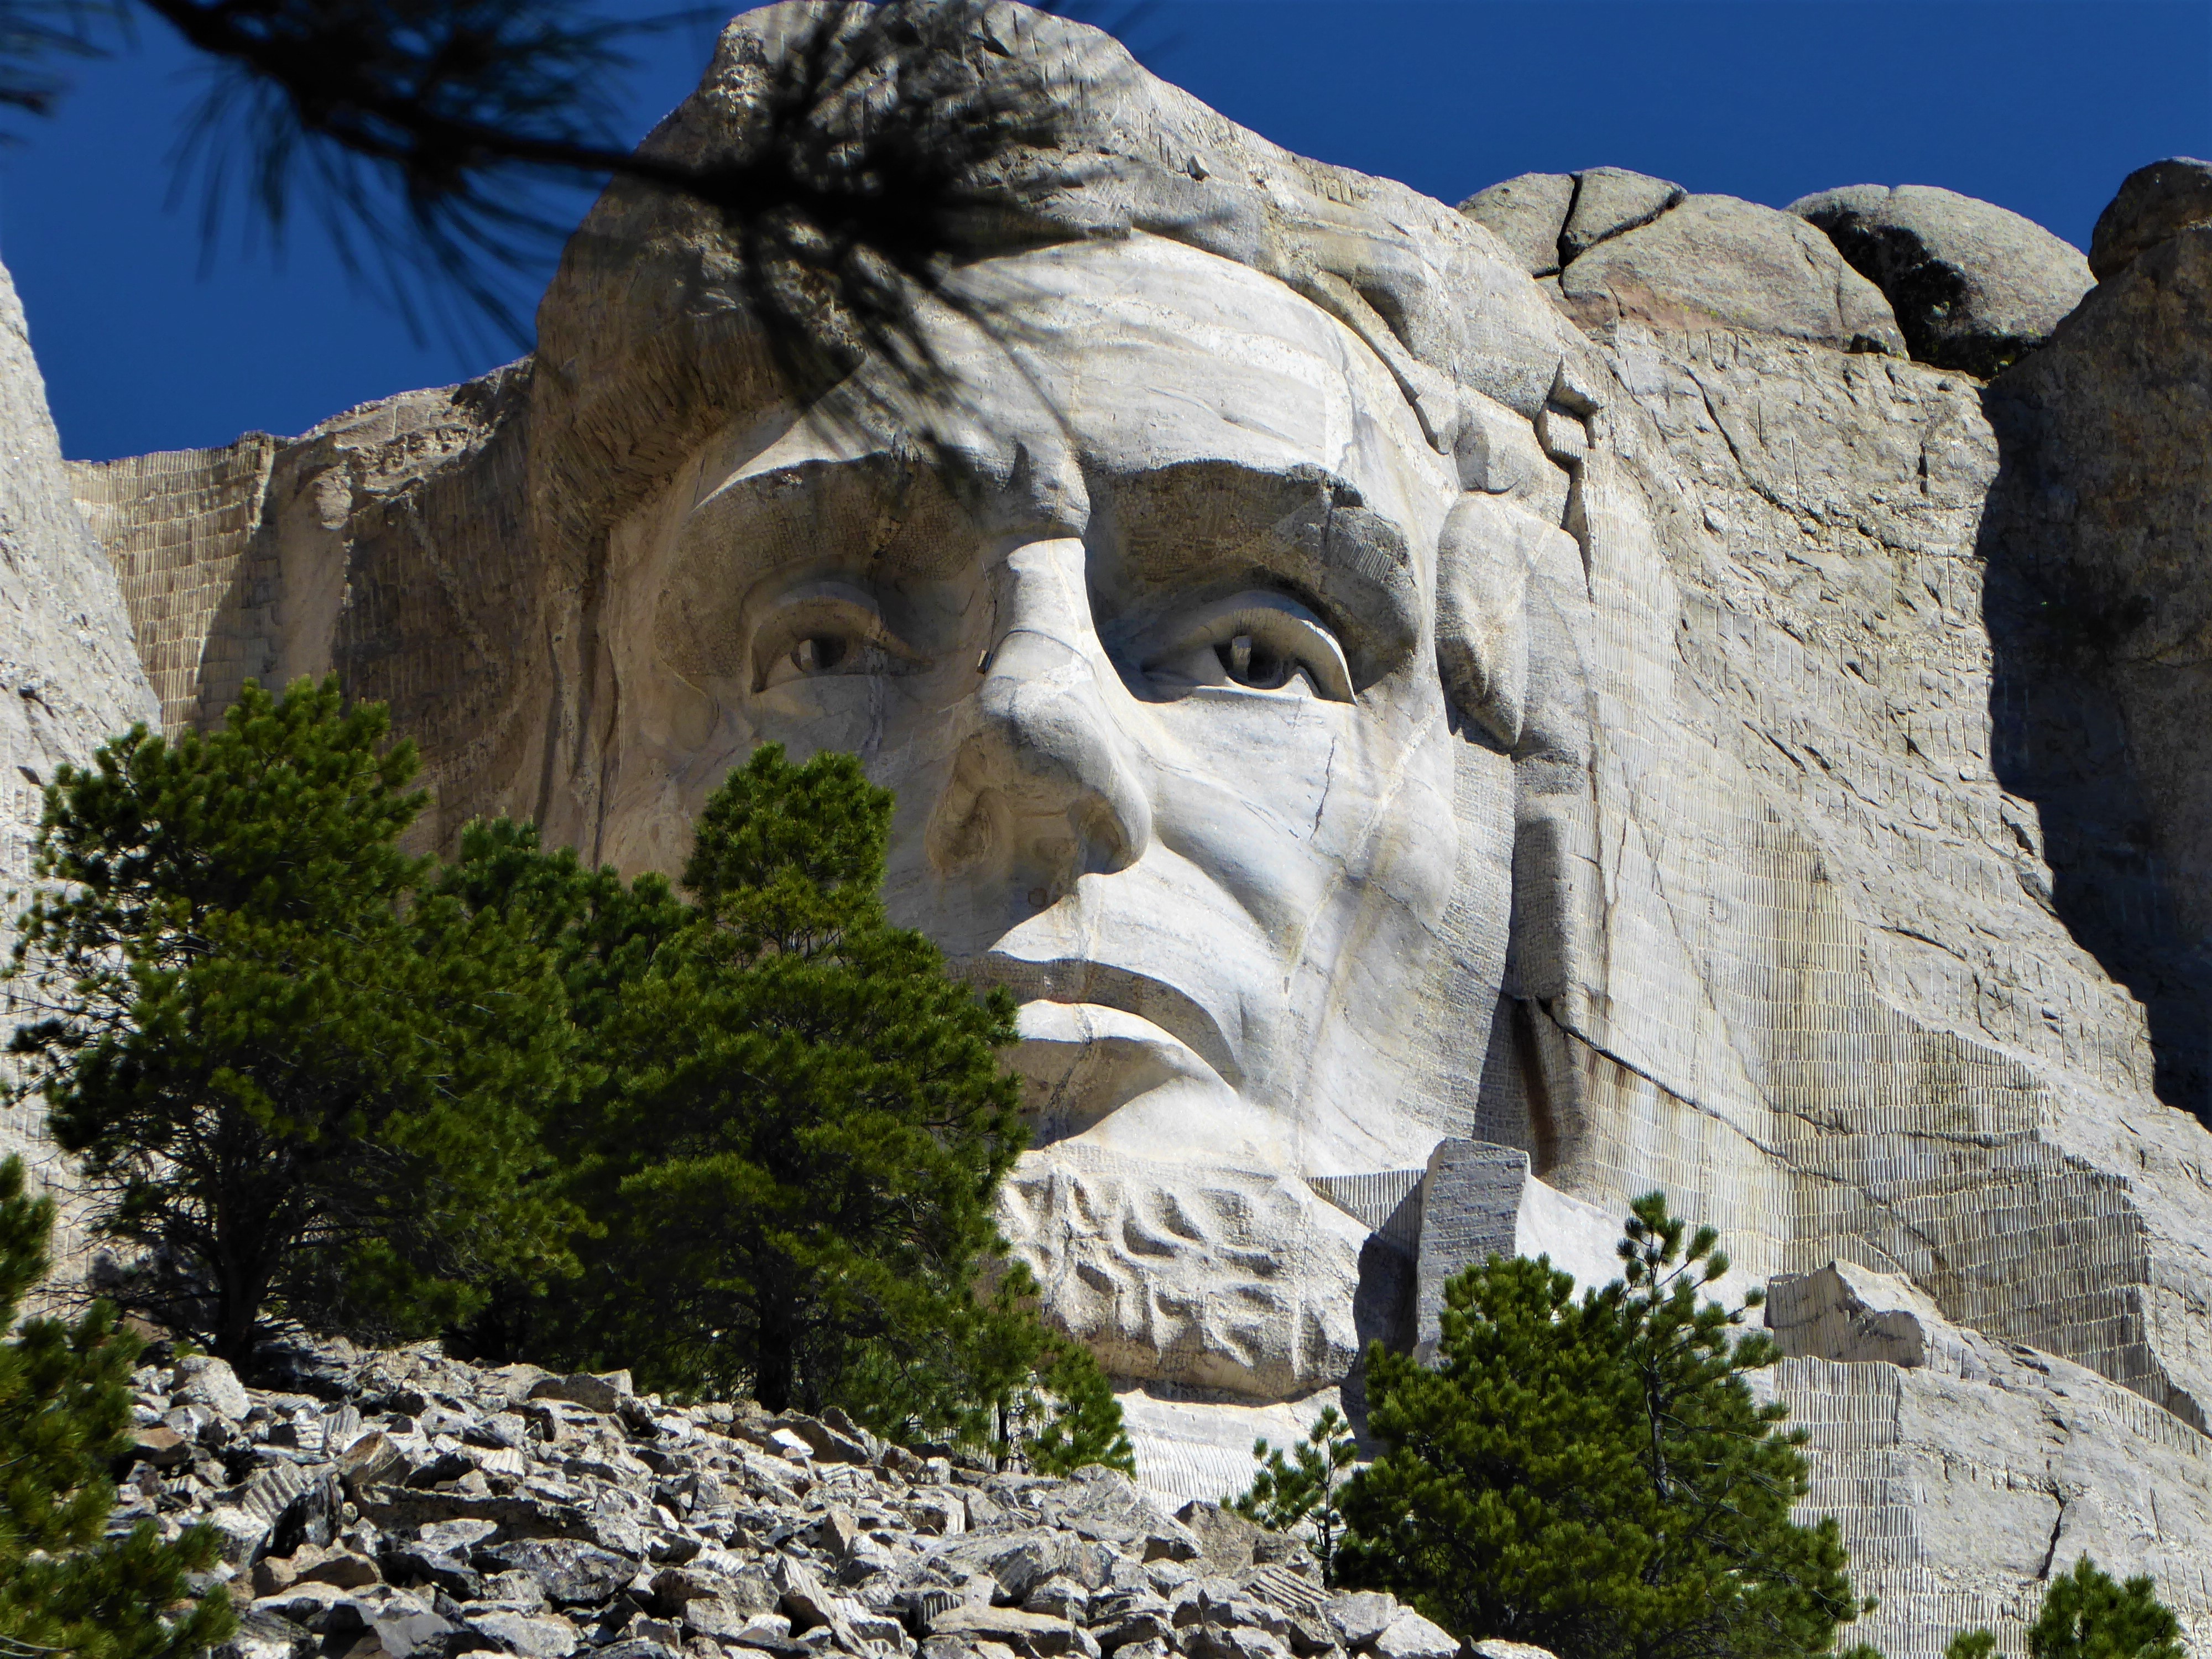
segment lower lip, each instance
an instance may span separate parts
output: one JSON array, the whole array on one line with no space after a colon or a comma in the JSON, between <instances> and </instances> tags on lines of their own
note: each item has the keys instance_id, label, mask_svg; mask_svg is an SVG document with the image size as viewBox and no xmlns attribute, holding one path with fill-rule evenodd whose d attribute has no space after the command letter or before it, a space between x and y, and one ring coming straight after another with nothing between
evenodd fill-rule
<instances>
[{"instance_id":1,"label":"lower lip","mask_svg":"<svg viewBox=\"0 0 2212 1659\"><path fill-rule=\"evenodd\" d=\"M1012 1067L1024 1079L1027 1103L1041 1145L1079 1134L1133 1100L1165 1090L1185 1090L1217 1097L1230 1091L1216 1071L1190 1047L1148 1019L1099 1004L1039 1000L1023 1004L1018 1015L1021 1042L1011 1058Z\"/></svg>"}]
</instances>

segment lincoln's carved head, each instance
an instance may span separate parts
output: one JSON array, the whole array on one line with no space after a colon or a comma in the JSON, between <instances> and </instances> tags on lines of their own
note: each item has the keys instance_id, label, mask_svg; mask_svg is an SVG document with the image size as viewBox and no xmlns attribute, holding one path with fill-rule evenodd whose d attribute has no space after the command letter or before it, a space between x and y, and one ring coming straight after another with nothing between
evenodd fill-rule
<instances>
[{"instance_id":1,"label":"lincoln's carved head","mask_svg":"<svg viewBox=\"0 0 2212 1659\"><path fill-rule=\"evenodd\" d=\"M1060 1313L1126 1372L1274 1395L1340 1376L1357 1342L1352 1307L1366 1228L1308 1182L1419 1168L1440 1136L1466 1133L1507 963L1517 820L1541 815L1524 782L1575 743L1559 612L1581 586L1568 468L1547 456L1529 416L1574 423L1559 325L1476 233L1432 202L1277 152L1137 70L1103 36L1009 9L938 12L927 50L993 73L1012 62L1054 88L1054 130L991 161L980 196L1018 206L1005 246L985 246L908 321L935 384L922 392L863 355L842 384L794 398L708 213L642 193L611 192L579 237L544 310L531 465L539 534L575 571L567 696L579 745L552 825L626 869L677 867L702 799L759 742L854 750L898 796L890 901L969 974L1018 996L1038 1146L1010 1197L1010 1231L1036 1255ZM704 84L653 142L691 158L742 150L756 97L819 13L781 7L733 23ZM1247 1307L1227 1319L1201 1304L1243 1286ZM1147 1234L1176 1244L1148 1271Z\"/></svg>"}]
</instances>

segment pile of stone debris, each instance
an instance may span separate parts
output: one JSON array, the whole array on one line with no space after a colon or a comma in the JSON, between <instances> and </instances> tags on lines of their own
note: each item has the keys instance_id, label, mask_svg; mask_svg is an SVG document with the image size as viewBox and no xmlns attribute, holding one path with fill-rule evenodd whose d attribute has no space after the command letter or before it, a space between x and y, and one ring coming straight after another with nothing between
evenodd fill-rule
<instances>
[{"instance_id":1,"label":"pile of stone debris","mask_svg":"<svg viewBox=\"0 0 2212 1659\"><path fill-rule=\"evenodd\" d=\"M473 1650L547 1659L744 1659L754 1656L1015 1659L1113 1654L1121 1659L1454 1658L1461 1644L1387 1595L1328 1593L1303 1547L1203 1503L1168 1516L1127 1477L1095 1468L1068 1480L988 1471L973 1460L924 1456L876 1439L839 1414L770 1416L750 1402L680 1407L633 1393L627 1374L557 1376L527 1365L479 1370L425 1347L361 1354L337 1344L291 1351L277 1390L247 1389L222 1360L193 1357L136 1373L137 1436L121 1476L115 1531L153 1516L167 1536L195 1522L215 1527L240 1623L226 1659L440 1659Z\"/></svg>"}]
</instances>

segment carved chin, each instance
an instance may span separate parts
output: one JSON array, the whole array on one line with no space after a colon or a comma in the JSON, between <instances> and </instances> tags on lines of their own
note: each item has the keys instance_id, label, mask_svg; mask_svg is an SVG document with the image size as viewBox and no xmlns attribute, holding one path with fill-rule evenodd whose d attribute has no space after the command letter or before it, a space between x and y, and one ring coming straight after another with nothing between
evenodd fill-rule
<instances>
[{"instance_id":1,"label":"carved chin","mask_svg":"<svg viewBox=\"0 0 2212 1659\"><path fill-rule=\"evenodd\" d=\"M1000 1193L1000 1223L1012 1250L1037 1274L1048 1317L1086 1344L1115 1377L1263 1400L1286 1400L1339 1382L1350 1368L1365 1336L1355 1316L1368 1228L1316 1195L1308 1183L1281 1170L1152 1159L1083 1140L1025 1153Z\"/></svg>"}]
</instances>

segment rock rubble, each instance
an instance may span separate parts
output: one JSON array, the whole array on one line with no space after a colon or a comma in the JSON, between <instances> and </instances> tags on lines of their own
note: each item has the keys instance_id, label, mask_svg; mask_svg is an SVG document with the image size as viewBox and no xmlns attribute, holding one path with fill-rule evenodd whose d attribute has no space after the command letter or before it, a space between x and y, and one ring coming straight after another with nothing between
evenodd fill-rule
<instances>
[{"instance_id":1,"label":"rock rubble","mask_svg":"<svg viewBox=\"0 0 2212 1659\"><path fill-rule=\"evenodd\" d=\"M733 1659L848 1654L857 1659L1456 1659L1458 1641L1388 1595L1329 1593L1304 1547L1203 1502L1169 1516L1127 1476L1095 1467L1067 1480L990 1470L975 1458L889 1446L838 1413L770 1415L750 1401L680 1407L634 1391L627 1373L562 1376L525 1364L485 1370L444 1357L434 1346L365 1353L340 1344L288 1351L273 1389L246 1389L222 1360L198 1356L136 1373L136 1442L120 1462L113 1533L153 1516L166 1537L197 1522L215 1528L240 1629L218 1659L438 1659L474 1650L541 1659Z\"/></svg>"}]
</instances>

